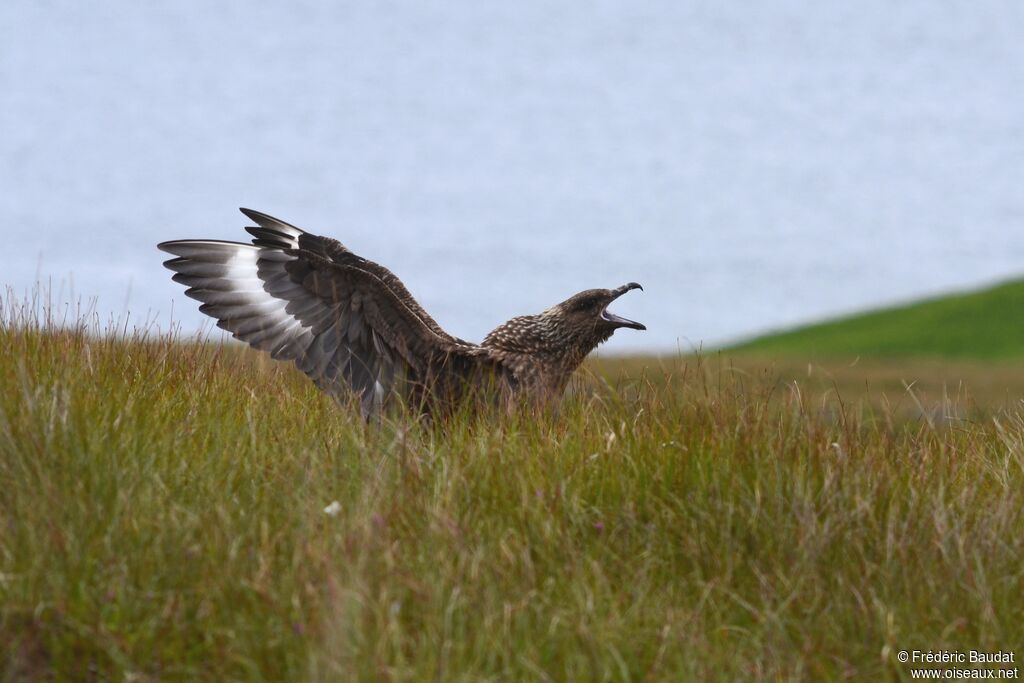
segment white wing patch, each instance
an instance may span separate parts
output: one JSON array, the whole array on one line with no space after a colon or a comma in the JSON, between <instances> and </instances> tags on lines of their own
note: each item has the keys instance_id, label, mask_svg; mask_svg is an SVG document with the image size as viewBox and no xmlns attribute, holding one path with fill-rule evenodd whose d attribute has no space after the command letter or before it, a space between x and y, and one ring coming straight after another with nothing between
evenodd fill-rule
<instances>
[{"instance_id":1,"label":"white wing patch","mask_svg":"<svg viewBox=\"0 0 1024 683\"><path fill-rule=\"evenodd\" d=\"M278 251L244 244L212 241L180 241L161 244L162 249L179 257L166 264L176 272L175 280L188 286L186 295L201 302L200 311L217 319L217 326L231 332L233 336L269 353L275 358L293 360L308 348L314 336L301 321L287 312L289 301L275 296L267 291L267 275L286 279L285 263L295 258Z\"/></svg>"},{"instance_id":2,"label":"white wing patch","mask_svg":"<svg viewBox=\"0 0 1024 683\"><path fill-rule=\"evenodd\" d=\"M201 302L200 311L216 319L217 325L239 339L279 360L291 360L320 387L336 398L342 399L349 388L360 396L364 415L374 412L393 383L395 367L391 354L365 322L361 310L351 293L339 292L336 300L327 300L311 292L290 277L285 265L298 259L283 250L297 248L301 230L286 225L257 233L254 245L212 240L184 240L161 243L158 248L177 257L164 263L174 273L173 280L187 286L186 295Z\"/></svg>"}]
</instances>

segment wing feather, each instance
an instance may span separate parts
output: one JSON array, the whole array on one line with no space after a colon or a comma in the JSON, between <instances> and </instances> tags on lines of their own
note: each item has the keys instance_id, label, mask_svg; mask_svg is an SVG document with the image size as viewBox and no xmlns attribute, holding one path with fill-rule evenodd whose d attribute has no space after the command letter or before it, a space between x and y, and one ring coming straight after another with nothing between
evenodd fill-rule
<instances>
[{"instance_id":1,"label":"wing feather","mask_svg":"<svg viewBox=\"0 0 1024 683\"><path fill-rule=\"evenodd\" d=\"M245 228L254 237L251 244L213 240L183 240L160 243L159 248L175 257L164 263L174 273L173 280L187 286L186 295L201 302L200 311L217 319L217 325L253 347L270 353L273 358L291 361L323 390L340 400L353 393L359 397L364 416L375 411L383 395L394 389L399 375L421 384L454 366L464 368L483 356L478 347L447 334L419 305L398 278L386 268L353 253L336 240L316 236L263 213L241 209L257 226ZM463 356L467 362L455 364L447 362L451 356Z\"/></svg>"}]
</instances>

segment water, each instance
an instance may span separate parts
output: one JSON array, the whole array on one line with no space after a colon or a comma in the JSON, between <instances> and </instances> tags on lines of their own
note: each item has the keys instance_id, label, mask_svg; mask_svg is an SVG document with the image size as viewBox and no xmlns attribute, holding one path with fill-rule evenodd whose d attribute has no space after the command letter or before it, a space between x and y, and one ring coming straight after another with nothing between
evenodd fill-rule
<instances>
[{"instance_id":1,"label":"water","mask_svg":"<svg viewBox=\"0 0 1024 683\"><path fill-rule=\"evenodd\" d=\"M540 310L580 289L639 281L647 288L618 302L616 312L646 322L649 332L619 331L608 351L664 351L716 343L829 315L1018 275L1024 266L1024 4L1015 1L810 3L794 0L759 3L692 2L346 3L159 3L7 0L0 5L0 137L1 283L23 292L39 278L72 284L76 297L97 297L100 313L154 318L166 327L171 313L189 331L204 319L160 265L159 240L189 237L244 238L238 205L251 206L339 240L394 270L447 330L476 340L507 317Z\"/></svg>"}]
</instances>

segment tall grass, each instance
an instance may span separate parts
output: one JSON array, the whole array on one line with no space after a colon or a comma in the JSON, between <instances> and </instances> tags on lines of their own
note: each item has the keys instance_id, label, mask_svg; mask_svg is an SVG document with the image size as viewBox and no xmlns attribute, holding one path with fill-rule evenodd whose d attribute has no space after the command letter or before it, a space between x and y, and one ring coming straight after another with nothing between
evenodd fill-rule
<instances>
[{"instance_id":1,"label":"tall grass","mask_svg":"<svg viewBox=\"0 0 1024 683\"><path fill-rule=\"evenodd\" d=\"M354 409L341 411L293 369L233 345L49 323L8 302L0 337L0 666L4 679L261 680L508 680L905 679L909 669L895 659L899 649L1020 649L1024 632L1024 414L1019 403L953 420L909 419L865 401L732 369L721 361L679 358L622 377L605 365L578 384L556 415L458 420L429 428L402 417L367 426Z\"/></svg>"}]
</instances>

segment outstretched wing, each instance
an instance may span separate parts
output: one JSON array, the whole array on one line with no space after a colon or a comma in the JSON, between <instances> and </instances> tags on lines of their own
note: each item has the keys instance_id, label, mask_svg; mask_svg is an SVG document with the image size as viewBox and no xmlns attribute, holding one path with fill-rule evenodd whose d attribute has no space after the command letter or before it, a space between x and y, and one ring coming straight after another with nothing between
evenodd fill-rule
<instances>
[{"instance_id":1,"label":"outstretched wing","mask_svg":"<svg viewBox=\"0 0 1024 683\"><path fill-rule=\"evenodd\" d=\"M340 400L351 390L361 397L363 415L368 415L401 376L421 386L449 368L470 365L479 348L447 334L421 307L395 275L382 266L357 256L334 239L317 236L261 213L242 209L259 226L246 228L254 237L252 244L207 240L184 240L159 243L158 248L177 257L164 263L174 273L173 280L187 286L186 295L201 302L200 311L217 319L217 325L256 348L270 353L274 359L291 360L322 389ZM449 362L453 356L460 358L458 364Z\"/></svg>"}]
</instances>

